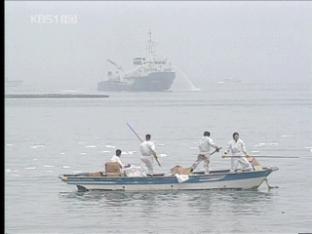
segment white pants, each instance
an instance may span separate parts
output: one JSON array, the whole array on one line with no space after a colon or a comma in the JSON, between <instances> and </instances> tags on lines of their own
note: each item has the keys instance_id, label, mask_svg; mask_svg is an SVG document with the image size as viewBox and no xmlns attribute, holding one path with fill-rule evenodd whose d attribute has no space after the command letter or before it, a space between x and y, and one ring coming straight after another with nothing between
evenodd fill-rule
<instances>
[{"instance_id":1,"label":"white pants","mask_svg":"<svg viewBox=\"0 0 312 234\"><path fill-rule=\"evenodd\" d=\"M153 175L153 156L141 156L141 160L147 169L147 173Z\"/></svg>"},{"instance_id":2,"label":"white pants","mask_svg":"<svg viewBox=\"0 0 312 234\"><path fill-rule=\"evenodd\" d=\"M197 159L193 164L191 167L194 171L196 167L203 161L204 163L205 174L209 174L210 169L209 167L210 157L209 159L209 155L208 153L206 154L199 154Z\"/></svg>"},{"instance_id":3,"label":"white pants","mask_svg":"<svg viewBox=\"0 0 312 234\"><path fill-rule=\"evenodd\" d=\"M249 162L245 157L237 158L232 157L231 160L231 171L233 172L238 169L239 169L239 165L243 170L248 169L253 170L253 168L251 164Z\"/></svg>"}]
</instances>

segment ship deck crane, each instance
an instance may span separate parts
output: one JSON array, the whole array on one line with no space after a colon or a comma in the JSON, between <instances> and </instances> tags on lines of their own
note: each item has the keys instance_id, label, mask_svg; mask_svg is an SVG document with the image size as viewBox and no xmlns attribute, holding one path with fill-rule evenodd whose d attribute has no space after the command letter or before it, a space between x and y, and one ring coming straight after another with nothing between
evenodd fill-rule
<instances>
[{"instance_id":1,"label":"ship deck crane","mask_svg":"<svg viewBox=\"0 0 312 234\"><path fill-rule=\"evenodd\" d=\"M113 61L109 59L107 59L108 62L114 66L119 70L123 72L124 72L123 68L117 64Z\"/></svg>"}]
</instances>

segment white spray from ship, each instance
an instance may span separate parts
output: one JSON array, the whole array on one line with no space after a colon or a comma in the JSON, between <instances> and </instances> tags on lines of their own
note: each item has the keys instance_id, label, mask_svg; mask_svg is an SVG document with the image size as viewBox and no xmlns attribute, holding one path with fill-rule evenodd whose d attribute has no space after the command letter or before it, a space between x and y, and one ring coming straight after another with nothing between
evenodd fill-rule
<instances>
[{"instance_id":1,"label":"white spray from ship","mask_svg":"<svg viewBox=\"0 0 312 234\"><path fill-rule=\"evenodd\" d=\"M186 82L188 86L190 91L200 91L200 88L196 87L193 82L189 79L186 73L181 69L175 65L173 65L174 68L179 71L179 72L182 76ZM178 77L180 77L179 75Z\"/></svg>"}]
</instances>

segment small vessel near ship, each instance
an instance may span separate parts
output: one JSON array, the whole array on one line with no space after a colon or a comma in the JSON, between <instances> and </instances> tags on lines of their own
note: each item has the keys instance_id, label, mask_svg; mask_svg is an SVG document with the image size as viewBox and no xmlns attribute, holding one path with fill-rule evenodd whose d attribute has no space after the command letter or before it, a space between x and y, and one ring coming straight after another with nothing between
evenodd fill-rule
<instances>
[{"instance_id":1,"label":"small vessel near ship","mask_svg":"<svg viewBox=\"0 0 312 234\"><path fill-rule=\"evenodd\" d=\"M176 74L172 67L170 62L165 58L161 58L156 56L153 46L152 35L149 31L149 37L147 43L146 57L137 57L133 59L133 65L136 67L131 71L124 71L122 67L118 65L110 59L107 59L108 62L114 66L117 70L114 72L110 71L107 73L108 79L103 81L98 82L97 87L97 91L168 91L171 87L175 78Z\"/></svg>"},{"instance_id":2,"label":"small vessel near ship","mask_svg":"<svg viewBox=\"0 0 312 234\"><path fill-rule=\"evenodd\" d=\"M23 82L23 80L10 80L7 78L5 78L5 86L6 90L8 88L12 88L21 86Z\"/></svg>"}]
</instances>

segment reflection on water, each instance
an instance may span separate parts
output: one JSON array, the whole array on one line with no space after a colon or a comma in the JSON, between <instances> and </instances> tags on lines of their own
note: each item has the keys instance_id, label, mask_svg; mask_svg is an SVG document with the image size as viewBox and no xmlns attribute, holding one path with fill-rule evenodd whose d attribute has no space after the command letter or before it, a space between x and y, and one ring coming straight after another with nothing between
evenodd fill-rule
<instances>
[{"instance_id":1,"label":"reflection on water","mask_svg":"<svg viewBox=\"0 0 312 234\"><path fill-rule=\"evenodd\" d=\"M174 199L178 197L179 191L168 192L168 191L137 192L133 192L129 191L126 192L122 191L111 191L91 190L93 191L81 192L77 191L73 192L63 192L59 193L61 198L72 199L77 199L81 201L104 201L110 204L115 205L113 204L120 205L127 205L128 202L139 201L151 201L155 200L160 201L169 201Z\"/></svg>"},{"instance_id":2,"label":"reflection on water","mask_svg":"<svg viewBox=\"0 0 312 234\"><path fill-rule=\"evenodd\" d=\"M274 195L272 192L264 192L257 190L211 190L197 191L193 190L189 191L171 191L135 192L113 191L106 191L94 190L96 191L78 192L63 192L58 194L62 202L67 203L73 203L78 199L80 207L94 205L102 207L127 207L140 206L149 209L148 212L155 207L162 207L175 206L182 203L190 209L197 209L197 212L201 212L208 213L213 212L214 208L218 207L218 204L228 211L239 214L251 212L255 213L260 212L263 205L268 205L271 201Z\"/></svg>"}]
</instances>

